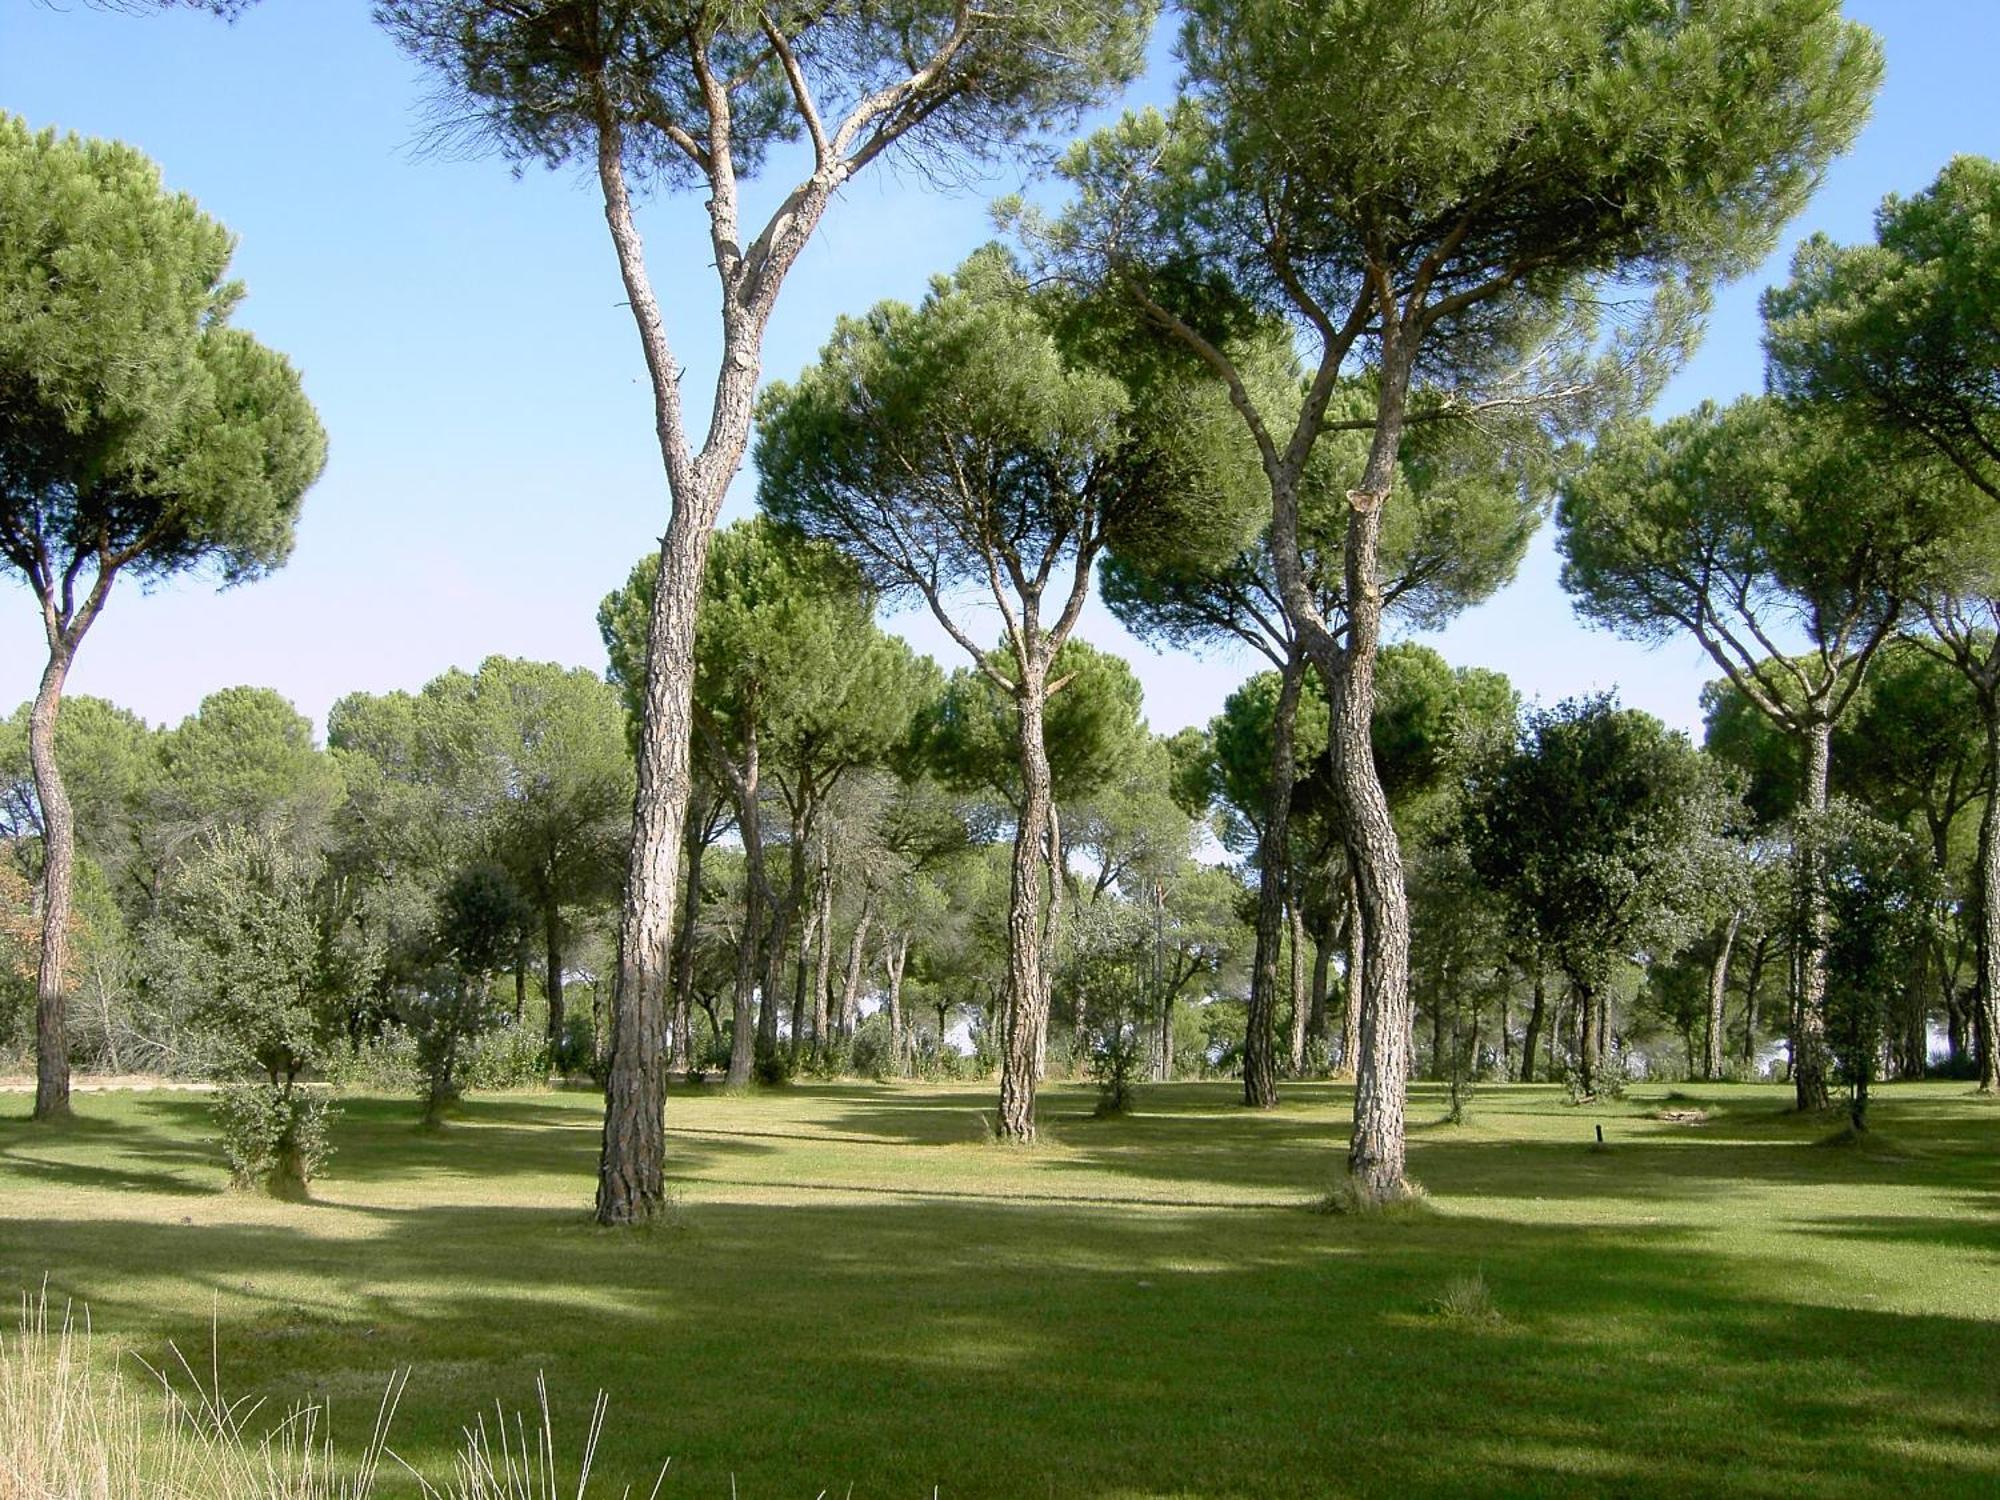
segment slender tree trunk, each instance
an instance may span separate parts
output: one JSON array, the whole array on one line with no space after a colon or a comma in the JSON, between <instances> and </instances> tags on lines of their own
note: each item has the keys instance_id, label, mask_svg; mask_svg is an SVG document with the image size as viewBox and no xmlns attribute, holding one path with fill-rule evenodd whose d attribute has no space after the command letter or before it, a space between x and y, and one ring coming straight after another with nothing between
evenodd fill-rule
<instances>
[{"instance_id":1,"label":"slender tree trunk","mask_svg":"<svg viewBox=\"0 0 2000 1500\"><path fill-rule=\"evenodd\" d=\"M1742 910L1733 908L1718 937L1715 954L1710 968L1703 1076L1711 1082L1723 1076L1726 1026L1725 1008L1731 952L1742 920Z\"/></svg>"},{"instance_id":2,"label":"slender tree trunk","mask_svg":"<svg viewBox=\"0 0 2000 1500\"><path fill-rule=\"evenodd\" d=\"M562 1045L566 1019L565 1012L563 932L559 909L552 901L545 915L544 929L545 965L544 981L547 1004L547 1044L552 1064L557 1059Z\"/></svg>"},{"instance_id":3,"label":"slender tree trunk","mask_svg":"<svg viewBox=\"0 0 2000 1500\"><path fill-rule=\"evenodd\" d=\"M1796 1108L1802 1112L1823 1110L1829 1104L1824 1000L1826 987L1825 955L1828 941L1828 919L1817 855L1809 853L1799 861L1800 898L1803 903L1801 928L1803 949L1798 966L1798 992L1795 1002L1794 1079ZM1815 821L1827 811L1832 723L1823 721L1813 723L1807 731L1804 811Z\"/></svg>"},{"instance_id":4,"label":"slender tree trunk","mask_svg":"<svg viewBox=\"0 0 2000 1500\"><path fill-rule=\"evenodd\" d=\"M1980 825L1978 852L1978 943L1979 974L1974 999L1974 1044L1979 1092L2000 1093L2000 695L1989 686L1980 696L1986 732L1985 805Z\"/></svg>"},{"instance_id":5,"label":"slender tree trunk","mask_svg":"<svg viewBox=\"0 0 2000 1500\"><path fill-rule=\"evenodd\" d=\"M859 996L863 972L863 957L873 918L873 893L864 893L863 903L851 938L843 979L840 1013L843 1038L851 1040L857 1028Z\"/></svg>"},{"instance_id":6,"label":"slender tree trunk","mask_svg":"<svg viewBox=\"0 0 2000 1500\"><path fill-rule=\"evenodd\" d=\"M999 1134L1004 1141L1032 1142L1036 1135L1035 1101L1038 1082L1043 1070L1049 997L1045 972L1044 887L1053 872L1050 845L1052 789L1044 736L1045 664L1031 658L1017 690L1023 799L1013 847L1008 922L1008 966L1002 1016Z\"/></svg>"},{"instance_id":7,"label":"slender tree trunk","mask_svg":"<svg viewBox=\"0 0 2000 1500\"><path fill-rule=\"evenodd\" d=\"M1523 1037L1520 1068L1520 1082L1532 1084L1537 1062L1537 1049L1545 1023L1546 1003L1546 981L1544 967L1538 954L1534 964L1532 1002Z\"/></svg>"},{"instance_id":8,"label":"slender tree trunk","mask_svg":"<svg viewBox=\"0 0 2000 1500\"><path fill-rule=\"evenodd\" d=\"M525 933L518 943L513 969L514 989L514 1002L513 1019L517 1026L522 1023L525 1012L529 946Z\"/></svg>"},{"instance_id":9,"label":"slender tree trunk","mask_svg":"<svg viewBox=\"0 0 2000 1500\"><path fill-rule=\"evenodd\" d=\"M1315 939L1307 1030L1308 1040L1321 1043L1321 1059L1323 1064L1327 1021L1327 1006L1330 982L1330 971L1333 943L1331 934L1322 930L1321 935Z\"/></svg>"},{"instance_id":10,"label":"slender tree trunk","mask_svg":"<svg viewBox=\"0 0 2000 1500\"><path fill-rule=\"evenodd\" d=\"M764 869L760 800L760 749L754 727L747 733L737 790L738 822L745 849L744 917L738 952L731 1024L731 1044L726 1083L740 1087L750 1081L755 1054L754 1015L760 969L760 944L765 933L766 884Z\"/></svg>"},{"instance_id":11,"label":"slender tree trunk","mask_svg":"<svg viewBox=\"0 0 2000 1500\"><path fill-rule=\"evenodd\" d=\"M1290 1013L1289 1063L1291 1075L1296 1078L1304 1073L1309 997L1305 958L1306 928L1298 901L1294 898L1287 902L1290 942L1289 965Z\"/></svg>"},{"instance_id":12,"label":"slender tree trunk","mask_svg":"<svg viewBox=\"0 0 2000 1500\"><path fill-rule=\"evenodd\" d=\"M68 949L74 873L74 814L56 758L56 733L62 688L73 656L52 633L51 650L30 712L29 743L31 767L42 820L44 862L42 884L40 945L36 984L37 1083L33 1119L40 1121L58 1121L71 1115L67 1005Z\"/></svg>"},{"instance_id":13,"label":"slender tree trunk","mask_svg":"<svg viewBox=\"0 0 2000 1500\"><path fill-rule=\"evenodd\" d=\"M1296 718L1306 665L1296 645L1284 663L1271 731L1269 782L1257 853L1259 888L1251 989L1247 1008L1243 1071L1244 1103L1253 1108L1274 1108L1278 1100L1273 1032L1279 981L1278 964L1284 920L1284 884L1289 865L1289 812L1296 772L1295 749Z\"/></svg>"},{"instance_id":14,"label":"slender tree trunk","mask_svg":"<svg viewBox=\"0 0 2000 1500\"><path fill-rule=\"evenodd\" d=\"M1743 1027L1742 1061L1747 1068L1754 1064L1756 1055L1756 1022L1757 1000L1773 939L1769 931L1761 932L1752 950L1750 970L1746 980L1746 992Z\"/></svg>"},{"instance_id":15,"label":"slender tree trunk","mask_svg":"<svg viewBox=\"0 0 2000 1500\"><path fill-rule=\"evenodd\" d=\"M1347 970L1343 1006L1342 1071L1351 1078L1356 1074L1359 1053L1360 1011L1366 964L1365 932L1358 892L1350 874L1347 890L1349 904Z\"/></svg>"},{"instance_id":16,"label":"slender tree trunk","mask_svg":"<svg viewBox=\"0 0 2000 1500\"><path fill-rule=\"evenodd\" d=\"M829 1043L839 1037L838 1018L830 1016L830 980L833 939L832 916L833 881L831 860L829 854L822 858L815 882L816 926L817 930L812 988L816 1039L823 1036ZM822 1044L821 1051L830 1053L831 1046Z\"/></svg>"},{"instance_id":17,"label":"slender tree trunk","mask_svg":"<svg viewBox=\"0 0 2000 1500\"><path fill-rule=\"evenodd\" d=\"M684 1075L692 1070L693 1053L691 1036L694 982L701 900L701 878L706 847L703 824L708 820L707 793L703 792L697 805L692 806L685 830L685 881L672 961L672 1051L669 1068Z\"/></svg>"},{"instance_id":18,"label":"slender tree trunk","mask_svg":"<svg viewBox=\"0 0 2000 1500\"><path fill-rule=\"evenodd\" d=\"M890 1055L892 1065L898 1073L905 1072L905 1031L901 1002L902 987L908 949L908 934L898 931L885 946L884 954L887 982L886 1003L890 1036Z\"/></svg>"}]
</instances>

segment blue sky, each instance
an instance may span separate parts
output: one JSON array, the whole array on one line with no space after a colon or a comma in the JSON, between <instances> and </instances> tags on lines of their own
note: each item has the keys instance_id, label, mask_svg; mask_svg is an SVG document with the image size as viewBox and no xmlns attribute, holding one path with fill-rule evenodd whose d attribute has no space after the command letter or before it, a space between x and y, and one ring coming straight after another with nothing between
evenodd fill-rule
<instances>
[{"instance_id":1,"label":"blue sky","mask_svg":"<svg viewBox=\"0 0 2000 1500\"><path fill-rule=\"evenodd\" d=\"M602 668L594 607L664 529L667 507L641 362L592 185L575 177L421 153L420 81L353 0L267 0L231 27L199 15L134 16L90 8L83 0L5 0L0 10L0 105L33 123L132 142L240 237L235 269L250 290L240 321L297 362L332 438L332 462L309 501L292 563L268 581L220 595L187 583L146 595L123 585L82 649L70 690L107 696L157 722L179 720L208 692L242 682L277 688L318 721L342 692L416 687L443 669L502 653ZM1991 65L2000 54L2000 0L1851 0L1848 11L1883 36L1889 71L1872 123L1764 268L1722 297L1706 344L1666 395L1668 410L1753 389L1762 381L1755 300L1810 229L1863 241L1882 194L1920 190L1953 153L2000 154ZM1023 183L1017 171L950 195L876 167L850 188L787 285L765 349L766 376L790 376L811 358L835 317L888 297L910 298L990 234L986 203ZM1714 671L1689 642L1647 651L1582 625L1559 589L1553 542L1545 529L1512 587L1428 639L1456 663L1495 667L1544 701L1604 687L1682 727L1698 728L1698 690ZM659 293L692 391L712 377L716 294L698 200L652 203L642 218ZM1094 605L1082 633L1134 660L1157 729L1204 721L1255 663L1243 656L1199 660L1154 654ZM43 653L39 622L25 589L0 586L0 707L31 695ZM951 668L958 649L922 616L903 612L889 621ZM1131 101L1161 100L1173 87L1163 36ZM752 484L739 478L725 518L750 509Z\"/></svg>"}]
</instances>

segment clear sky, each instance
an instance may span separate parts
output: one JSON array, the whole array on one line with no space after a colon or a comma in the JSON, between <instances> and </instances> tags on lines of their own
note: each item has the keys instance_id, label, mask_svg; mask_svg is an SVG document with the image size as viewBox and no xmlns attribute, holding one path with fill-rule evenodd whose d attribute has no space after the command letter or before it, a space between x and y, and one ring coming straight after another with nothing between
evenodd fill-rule
<instances>
[{"instance_id":1,"label":"clear sky","mask_svg":"<svg viewBox=\"0 0 2000 1500\"><path fill-rule=\"evenodd\" d=\"M232 27L195 14L136 16L91 8L84 0L0 0L0 105L32 123L132 142L240 237L235 269L251 292L239 320L296 361L331 436L331 465L309 498L293 561L272 579L221 595L186 583L145 596L123 584L82 648L69 689L108 697L157 722L178 721L209 692L241 682L278 688L318 722L345 691L407 688L495 653L603 667L594 607L664 529L667 506L641 361L592 185L570 176L421 154L420 80L353 0L266 0ZM1722 298L1705 346L1667 394L1669 410L1759 386L1757 292L1784 275L1791 245L1808 229L1865 241L1881 195L1922 189L1953 153L2000 154L1992 65L2000 53L2000 0L1850 0L1849 11L1883 36L1889 73L1871 124L1766 266ZM812 357L835 317L891 296L910 299L989 235L988 200L1022 184L1018 171L949 195L877 166L850 188L786 287L766 345L766 376L791 376ZM1648 651L1583 626L1560 591L1552 539L1543 531L1512 587L1430 639L1455 663L1496 667L1543 701L1615 685L1626 701L1694 730L1707 659L1689 643ZM675 346L695 391L712 378L716 292L698 199L653 203L642 220ZM1156 729L1204 721L1255 663L1243 655L1200 661L1154 654L1093 604L1082 633L1134 660ZM38 619L25 589L0 585L0 710L31 695L44 652ZM952 668L958 649L923 617L904 612L889 621ZM1160 101L1174 82L1163 34L1133 101ZM725 520L750 509L752 483L739 478Z\"/></svg>"}]
</instances>

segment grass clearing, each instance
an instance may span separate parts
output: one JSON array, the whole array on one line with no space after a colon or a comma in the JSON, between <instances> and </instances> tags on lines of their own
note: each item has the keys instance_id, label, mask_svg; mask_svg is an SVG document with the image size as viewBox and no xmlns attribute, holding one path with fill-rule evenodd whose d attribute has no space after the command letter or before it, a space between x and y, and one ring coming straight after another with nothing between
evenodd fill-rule
<instances>
[{"instance_id":1,"label":"grass clearing","mask_svg":"<svg viewBox=\"0 0 2000 1500\"><path fill-rule=\"evenodd\" d=\"M601 1232L588 1222L600 1104L587 1093L475 1096L444 1131L421 1131L411 1100L349 1097L329 1175L304 1205L230 1192L198 1096L157 1092L84 1097L71 1127L30 1126L26 1100L0 1101L0 1284L88 1302L95 1327L157 1362L168 1341L202 1352L219 1326L221 1379L231 1395L330 1401L339 1440L360 1448L391 1373L411 1367L390 1444L418 1465L446 1469L482 1410L531 1406L546 1373L559 1445L576 1452L600 1387L611 1397L592 1493L644 1492L671 1455L664 1495L875 1496L1490 1494L1993 1494L2000 1482L2000 1109L1958 1085L1892 1085L1877 1096L1864 1149L1821 1150L1830 1122L1789 1116L1781 1087L1681 1085L1674 1107L1703 1110L1700 1128L1658 1120L1664 1089L1576 1109L1554 1087L1485 1087L1468 1125L1412 1129L1412 1171L1429 1192L1420 1215L1312 1213L1338 1171L1350 1097L1345 1085L1291 1085L1278 1112L1245 1113L1228 1084L1147 1087L1130 1115L1097 1121L1087 1086L1046 1091L1047 1143L1027 1152L985 1142L988 1088L841 1084L736 1094L677 1088L668 1103L675 1214L650 1232ZM1439 1291L1475 1277L1504 1319L1438 1316ZM1417 1087L1412 1119L1440 1109L1443 1091Z\"/></svg>"}]
</instances>

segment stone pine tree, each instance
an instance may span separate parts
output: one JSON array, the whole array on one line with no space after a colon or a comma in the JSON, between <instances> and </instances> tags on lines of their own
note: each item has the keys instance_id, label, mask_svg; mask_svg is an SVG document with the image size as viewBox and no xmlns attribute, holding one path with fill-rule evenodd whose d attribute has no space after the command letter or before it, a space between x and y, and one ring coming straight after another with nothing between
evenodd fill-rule
<instances>
[{"instance_id":1,"label":"stone pine tree","mask_svg":"<svg viewBox=\"0 0 2000 1500\"><path fill-rule=\"evenodd\" d=\"M63 980L75 852L74 820L54 749L63 686L81 644L121 576L147 582L205 572L226 585L254 579L286 560L303 496L324 467L325 436L290 364L228 323L243 288L226 278L234 241L188 197L164 190L156 166L127 146L32 130L16 117L0 116L0 421L0 560L25 583L39 608L48 655L30 718L30 749L43 832L42 938L37 985L37 1119L59 1118L69 1112L69 1070Z\"/></svg>"},{"instance_id":2,"label":"stone pine tree","mask_svg":"<svg viewBox=\"0 0 2000 1500\"><path fill-rule=\"evenodd\" d=\"M1268 544L1270 506L1262 485L1253 481L1228 492L1241 509L1176 515L1173 526L1155 525L1109 552L1100 571L1104 600L1132 632L1159 645L1202 651L1248 646L1277 670L1280 695L1266 735L1259 740L1267 759L1255 867L1284 877L1260 880L1243 1068L1245 1104L1268 1109L1277 1103L1277 1059L1271 1031L1279 985L1278 960L1291 869L1289 824L1298 763L1295 726L1306 664L1301 641L1285 611ZM1511 578L1542 510L1518 441L1524 434L1435 425L1420 433L1400 467L1408 500L1391 514L1382 542L1384 612L1423 627L1435 627ZM1340 489L1363 456L1361 433L1342 432L1317 445L1301 493L1301 547L1316 607L1331 622L1343 620ZM1221 429L1214 440L1241 448L1240 462L1255 476L1255 451L1218 388L1209 383L1175 393L1187 418ZM1303 375L1289 351L1257 352L1252 344L1243 363L1255 372L1259 409L1273 410L1293 400ZM1369 394L1358 385L1340 393L1339 408L1355 417L1368 411Z\"/></svg>"},{"instance_id":3,"label":"stone pine tree","mask_svg":"<svg viewBox=\"0 0 2000 1500\"><path fill-rule=\"evenodd\" d=\"M608 1225L650 1217L663 1201L665 1059L660 1015L675 924L678 867L689 795L695 620L709 537L745 450L766 329L781 288L838 192L873 161L897 152L939 174L993 155L1027 133L1068 119L1137 73L1152 11L1144 0L1005 0L978 8L932 0L895 7L848 1L695 8L662 0L379 0L376 16L435 79L439 120L514 160L593 171L652 386L655 431L672 503L650 624L634 837L622 923L597 1218ZM707 216L712 264L721 290L721 356L698 446L683 411L683 377L641 245L633 194L650 184L699 194ZM743 183L780 159L799 171L760 226L744 218Z\"/></svg>"},{"instance_id":4,"label":"stone pine tree","mask_svg":"<svg viewBox=\"0 0 2000 1500\"><path fill-rule=\"evenodd\" d=\"M1062 339L1064 303L1034 290L1005 254L988 248L940 280L920 308L885 302L863 319L843 319L819 360L795 384L774 385L760 409L761 502L777 520L841 548L885 594L920 598L1013 713L1011 740L1018 776L1002 1042L1000 1133L1011 1140L1033 1140L1035 1094L1046 1038L1052 881L1061 851L1047 723L1067 678L1057 664L1089 594L1093 565L1113 535L1144 524L1157 496L1222 483L1207 447L1173 424L1148 424L1149 410L1128 387ZM1004 621L1001 649L985 649L967 628L962 592L970 587Z\"/></svg>"},{"instance_id":5,"label":"stone pine tree","mask_svg":"<svg viewBox=\"0 0 2000 1500\"><path fill-rule=\"evenodd\" d=\"M1134 114L1076 148L1064 164L1076 198L1058 223L1032 226L1055 265L1094 285L1118 287L1160 332L1223 383L1255 442L1272 501L1271 553L1287 613L1328 686L1348 856L1358 876L1369 953L1350 1165L1361 1202L1403 1192L1408 920L1399 847L1369 752L1373 657L1381 630L1380 542L1406 430L1461 413L1548 410L1554 398L1631 398L1681 349L1704 287L1755 264L1862 121L1881 70L1877 45L1830 0L1706 0L1684 5L1633 5L1628 0L1358 1L1301 7L1284 0L1200 0L1186 10L1183 99L1170 115ZM1344 632L1318 610L1302 551L1301 481L1345 379L1373 382L1365 458L1344 492ZM1282 319L1310 352L1308 380L1276 421L1259 410L1228 347L1249 317ZM1649 286L1653 313L1614 333L1596 314Z\"/></svg>"},{"instance_id":6,"label":"stone pine tree","mask_svg":"<svg viewBox=\"0 0 2000 1500\"><path fill-rule=\"evenodd\" d=\"M1643 640L1684 633L1699 641L1745 699L1799 744L1802 774L1792 807L1803 818L1827 808L1833 730L1860 692L1870 661L1908 616L1939 548L1957 525L1951 491L1880 444L1863 442L1767 398L1747 398L1723 410L1707 406L1657 427L1637 421L1606 433L1591 463L1566 484L1559 509L1564 584L1586 617ZM1799 898L1808 904L1794 996L1794 1083L1800 1109L1823 1109L1828 1102L1822 1013L1825 921L1816 904L1822 885L1805 866L1813 845L1800 842ZM1805 635L1811 649L1797 656L1777 652L1772 642L1788 628Z\"/></svg>"},{"instance_id":7,"label":"stone pine tree","mask_svg":"<svg viewBox=\"0 0 2000 1500\"><path fill-rule=\"evenodd\" d=\"M1878 212L1876 244L1841 248L1823 235L1809 238L1796 254L1791 282L1767 293L1764 301L1771 386L1784 399L1829 411L1836 421L1938 464L1968 492L1967 531L1951 563L1923 592L1924 608L1942 649L1974 687L1990 741L1979 859L1979 987L1975 1019L1982 1090L2000 1092L2000 647L1993 628L2000 619L2000 354L2000 162L1966 155L1953 160L1930 188L1907 199L1891 197Z\"/></svg>"}]
</instances>

